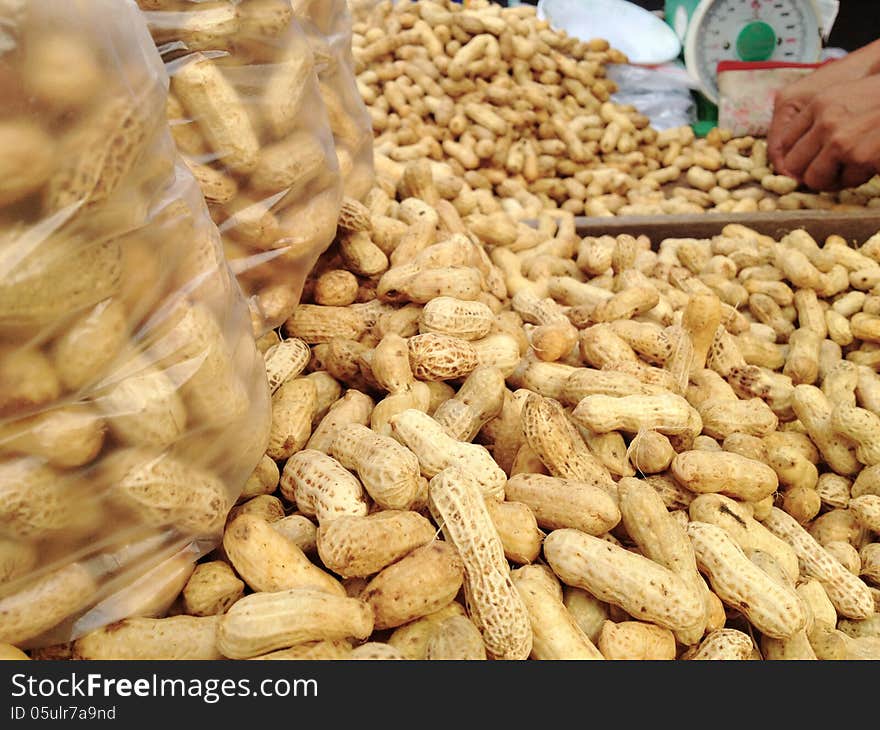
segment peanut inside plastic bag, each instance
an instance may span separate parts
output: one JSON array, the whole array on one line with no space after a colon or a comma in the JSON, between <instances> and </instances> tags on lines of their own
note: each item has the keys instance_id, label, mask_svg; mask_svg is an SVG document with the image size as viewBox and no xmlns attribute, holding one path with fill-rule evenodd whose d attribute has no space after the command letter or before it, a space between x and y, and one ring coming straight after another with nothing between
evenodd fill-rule
<instances>
[{"instance_id":1,"label":"peanut inside plastic bag","mask_svg":"<svg viewBox=\"0 0 880 730\"><path fill-rule=\"evenodd\" d=\"M266 447L270 414L265 371L253 341L246 302L223 257L219 234L208 213L197 183L177 153L164 116L168 79L137 6L129 0L31 0L0 3L0 314L0 641L30 648L65 641L108 622L131 615L155 615L165 610L190 573L197 557L215 546L227 513Z\"/></svg>"},{"instance_id":2,"label":"peanut inside plastic bag","mask_svg":"<svg viewBox=\"0 0 880 730\"><path fill-rule=\"evenodd\" d=\"M172 80L167 111L175 141L200 184L211 213L222 234L226 256L250 301L254 335L260 336L285 321L297 305L305 279L317 259L334 238L342 197L342 184L327 112L321 97L311 44L294 16L290 0L228 0L210 3L193 0L138 0Z\"/></svg>"},{"instance_id":3,"label":"peanut inside plastic bag","mask_svg":"<svg viewBox=\"0 0 880 730\"><path fill-rule=\"evenodd\" d=\"M363 202L372 187L374 178L372 122L357 85L352 52L352 19L346 0L307 0L297 4L297 16L311 42L316 61L320 91L327 109L346 197Z\"/></svg>"}]
</instances>

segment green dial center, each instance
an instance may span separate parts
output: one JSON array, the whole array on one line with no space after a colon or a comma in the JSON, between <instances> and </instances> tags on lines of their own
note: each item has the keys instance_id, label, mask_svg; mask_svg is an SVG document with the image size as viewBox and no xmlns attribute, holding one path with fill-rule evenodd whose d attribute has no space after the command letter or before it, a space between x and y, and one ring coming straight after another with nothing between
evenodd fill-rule
<instances>
[{"instance_id":1,"label":"green dial center","mask_svg":"<svg viewBox=\"0 0 880 730\"><path fill-rule=\"evenodd\" d=\"M737 53L741 60L748 62L765 61L771 59L777 44L777 37L773 27L762 21L754 21L747 24L739 33L736 43Z\"/></svg>"}]
</instances>

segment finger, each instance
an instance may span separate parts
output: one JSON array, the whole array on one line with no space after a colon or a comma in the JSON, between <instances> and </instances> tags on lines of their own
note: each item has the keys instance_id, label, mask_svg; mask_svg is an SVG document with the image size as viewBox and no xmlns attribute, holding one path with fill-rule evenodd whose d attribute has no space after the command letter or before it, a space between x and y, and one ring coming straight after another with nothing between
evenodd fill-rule
<instances>
[{"instance_id":1,"label":"finger","mask_svg":"<svg viewBox=\"0 0 880 730\"><path fill-rule=\"evenodd\" d=\"M803 182L814 191L825 191L840 188L840 176L842 168L842 162L836 149L833 145L825 144L810 162L803 174Z\"/></svg>"},{"instance_id":2,"label":"finger","mask_svg":"<svg viewBox=\"0 0 880 730\"><path fill-rule=\"evenodd\" d=\"M804 173L823 148L823 134L818 125L813 125L794 145L785 155L780 169L784 174L802 181Z\"/></svg>"},{"instance_id":3,"label":"finger","mask_svg":"<svg viewBox=\"0 0 880 730\"><path fill-rule=\"evenodd\" d=\"M842 188L851 188L858 187L872 178L875 174L875 170L873 167L864 165L845 165L840 174L840 183Z\"/></svg>"},{"instance_id":4,"label":"finger","mask_svg":"<svg viewBox=\"0 0 880 730\"><path fill-rule=\"evenodd\" d=\"M871 115L867 115L847 129L847 136L855 141L848 155L844 158L845 168L841 176L842 184L848 187L855 187L871 179L880 169L880 114L876 113Z\"/></svg>"},{"instance_id":5,"label":"finger","mask_svg":"<svg viewBox=\"0 0 880 730\"><path fill-rule=\"evenodd\" d=\"M768 145L768 153L770 161L778 168L788 150L784 143L784 138L785 132L793 120L799 114L798 110L790 106L785 106L774 111L767 137Z\"/></svg>"},{"instance_id":6,"label":"finger","mask_svg":"<svg viewBox=\"0 0 880 730\"><path fill-rule=\"evenodd\" d=\"M803 135L807 133L814 123L813 114L809 107L801 108L788 106L781 109L778 115L775 114L768 137L768 152L773 149L778 162L781 163L791 149ZM771 152L771 162L774 156Z\"/></svg>"}]
</instances>

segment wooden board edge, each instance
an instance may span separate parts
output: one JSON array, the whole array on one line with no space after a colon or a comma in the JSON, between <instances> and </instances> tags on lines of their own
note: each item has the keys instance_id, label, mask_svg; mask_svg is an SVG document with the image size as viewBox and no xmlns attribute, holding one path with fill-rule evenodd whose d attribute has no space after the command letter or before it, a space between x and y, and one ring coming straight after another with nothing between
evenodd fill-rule
<instances>
[{"instance_id":1,"label":"wooden board edge","mask_svg":"<svg viewBox=\"0 0 880 730\"><path fill-rule=\"evenodd\" d=\"M575 217L575 222L578 234L582 237L608 235L615 236L623 234L647 235L655 245L666 238L710 238L721 233L727 224L741 224L778 239L793 230L803 228L821 243L830 235L840 235L852 244L860 244L880 231L880 212L860 213L825 211L787 211L782 212L723 214L710 213L691 215L627 216L600 218Z\"/></svg>"}]
</instances>

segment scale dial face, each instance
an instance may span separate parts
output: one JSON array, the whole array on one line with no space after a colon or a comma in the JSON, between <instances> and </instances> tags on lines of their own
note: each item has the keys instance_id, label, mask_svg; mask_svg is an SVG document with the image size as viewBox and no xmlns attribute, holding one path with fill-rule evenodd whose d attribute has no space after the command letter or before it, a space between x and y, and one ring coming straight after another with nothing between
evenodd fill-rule
<instances>
[{"instance_id":1,"label":"scale dial face","mask_svg":"<svg viewBox=\"0 0 880 730\"><path fill-rule=\"evenodd\" d=\"M718 100L716 69L720 61L780 62L811 63L818 60L821 49L821 39L818 19L815 8L809 0L709 0L701 3L694 12L688 32L685 53L685 61L689 71L699 81L706 96L717 104Z\"/></svg>"}]
</instances>

